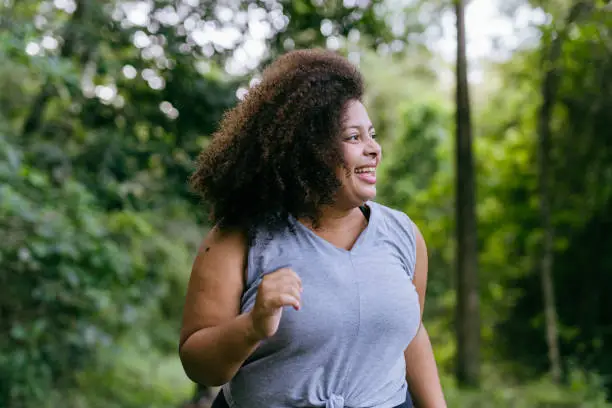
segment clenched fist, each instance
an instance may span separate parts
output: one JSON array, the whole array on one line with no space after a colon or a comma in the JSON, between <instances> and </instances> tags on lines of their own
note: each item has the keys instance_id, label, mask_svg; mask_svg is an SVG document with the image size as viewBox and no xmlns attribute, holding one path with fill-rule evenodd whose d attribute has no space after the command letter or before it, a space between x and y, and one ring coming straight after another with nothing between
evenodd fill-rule
<instances>
[{"instance_id":1,"label":"clenched fist","mask_svg":"<svg viewBox=\"0 0 612 408\"><path fill-rule=\"evenodd\" d=\"M249 313L252 324L254 334L257 340L262 340L274 335L279 327L283 306L292 306L295 310L299 310L300 306L302 287L302 282L296 273L289 268L282 268L264 276L259 286L254 307Z\"/></svg>"}]
</instances>

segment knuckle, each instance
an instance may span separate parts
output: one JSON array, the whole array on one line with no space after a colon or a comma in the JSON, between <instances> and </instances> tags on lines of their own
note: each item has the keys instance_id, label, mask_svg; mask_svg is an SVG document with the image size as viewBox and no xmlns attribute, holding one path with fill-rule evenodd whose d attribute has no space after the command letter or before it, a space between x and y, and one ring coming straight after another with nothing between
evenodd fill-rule
<instances>
[{"instance_id":1,"label":"knuckle","mask_svg":"<svg viewBox=\"0 0 612 408\"><path fill-rule=\"evenodd\" d=\"M259 286L258 290L260 293L264 293L267 292L269 286L268 282L264 281L263 280Z\"/></svg>"}]
</instances>

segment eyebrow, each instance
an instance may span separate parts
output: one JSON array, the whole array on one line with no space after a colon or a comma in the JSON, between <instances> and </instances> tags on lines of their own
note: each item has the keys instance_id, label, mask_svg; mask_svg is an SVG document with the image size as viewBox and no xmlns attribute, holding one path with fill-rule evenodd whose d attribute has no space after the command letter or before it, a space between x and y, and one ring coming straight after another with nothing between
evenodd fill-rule
<instances>
[{"instance_id":1,"label":"eyebrow","mask_svg":"<svg viewBox=\"0 0 612 408\"><path fill-rule=\"evenodd\" d=\"M344 128L344 130L355 129L359 130L360 128L361 130L362 126L354 125L352 126L348 126ZM368 130L373 130L375 126L371 125L368 128Z\"/></svg>"}]
</instances>

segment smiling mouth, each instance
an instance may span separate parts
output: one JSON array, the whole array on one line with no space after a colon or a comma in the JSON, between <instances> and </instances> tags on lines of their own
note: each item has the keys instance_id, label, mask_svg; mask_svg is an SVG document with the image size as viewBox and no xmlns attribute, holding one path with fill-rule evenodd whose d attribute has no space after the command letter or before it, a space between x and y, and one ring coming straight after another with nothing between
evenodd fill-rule
<instances>
[{"instance_id":1,"label":"smiling mouth","mask_svg":"<svg viewBox=\"0 0 612 408\"><path fill-rule=\"evenodd\" d=\"M355 169L355 174L356 176L360 181L365 183L369 185L373 185L376 184L376 168L374 167L363 167L361 168Z\"/></svg>"},{"instance_id":2,"label":"smiling mouth","mask_svg":"<svg viewBox=\"0 0 612 408\"><path fill-rule=\"evenodd\" d=\"M371 173L375 174L376 170L376 168L374 167L362 167L364 168L359 168L355 170L355 173L360 174L364 174Z\"/></svg>"}]
</instances>

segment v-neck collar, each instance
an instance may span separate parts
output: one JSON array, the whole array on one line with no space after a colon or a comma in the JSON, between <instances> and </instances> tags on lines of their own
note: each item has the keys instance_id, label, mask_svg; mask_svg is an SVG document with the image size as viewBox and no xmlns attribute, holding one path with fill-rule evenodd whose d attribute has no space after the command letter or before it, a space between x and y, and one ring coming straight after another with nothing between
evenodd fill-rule
<instances>
[{"instance_id":1,"label":"v-neck collar","mask_svg":"<svg viewBox=\"0 0 612 408\"><path fill-rule=\"evenodd\" d=\"M316 234L313 230L309 228L292 215L289 216L292 222L300 229L310 236L314 240L331 249L337 252L348 254L352 254L359 250L359 249L364 243L370 234L370 230L374 228L373 224L375 223L378 217L377 212L378 212L374 205L369 201L365 203L369 210L369 219L364 229L360 233L350 249L339 247L335 245L326 239Z\"/></svg>"}]
</instances>

